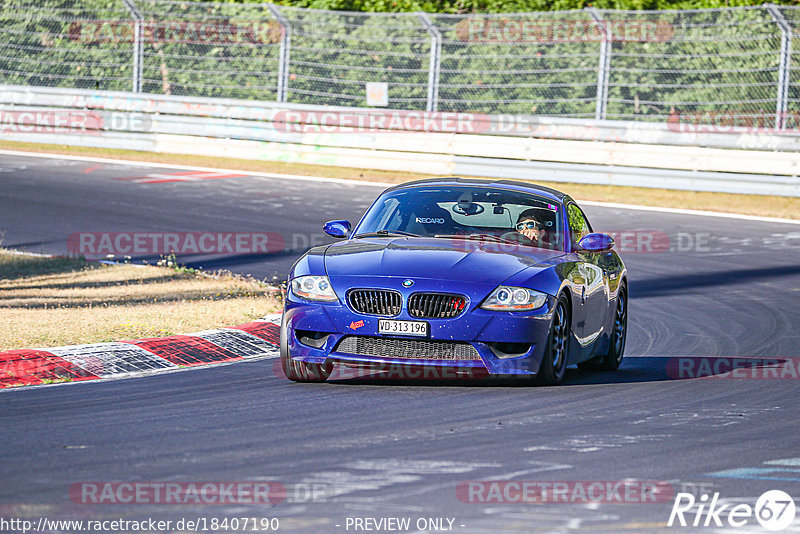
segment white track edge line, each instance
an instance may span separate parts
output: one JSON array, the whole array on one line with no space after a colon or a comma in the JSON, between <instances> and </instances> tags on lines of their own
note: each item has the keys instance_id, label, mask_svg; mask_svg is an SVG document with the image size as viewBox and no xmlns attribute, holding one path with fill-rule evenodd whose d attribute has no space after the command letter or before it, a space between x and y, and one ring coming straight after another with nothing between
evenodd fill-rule
<instances>
[{"instance_id":1,"label":"white track edge line","mask_svg":"<svg viewBox=\"0 0 800 534\"><path fill-rule=\"evenodd\" d=\"M24 157L38 157L48 159L63 159L73 161L83 161L95 163L120 164L130 166L137 166L149 168L161 168L207 172L238 174L255 177L302 180L320 182L338 183L352 185L363 185L385 187L398 184L390 183L333 178L273 173L220 168L149 162L134 160L124 160L86 156L66 155L5 150L0 150L0 155L6 155Z\"/></svg>"},{"instance_id":2,"label":"white track edge line","mask_svg":"<svg viewBox=\"0 0 800 534\"><path fill-rule=\"evenodd\" d=\"M650 206L646 206L618 203L578 200L581 204L601 207L640 211L649 211L685 215L722 218L741 219L753 221L788 224L800 225L800 220L780 218L756 216L744 214L718 212L699 210Z\"/></svg>"},{"instance_id":3,"label":"white track edge line","mask_svg":"<svg viewBox=\"0 0 800 534\"><path fill-rule=\"evenodd\" d=\"M166 168L180 170L190 170L208 172L228 172L232 174L242 174L258 178L285 179L381 187L400 185L395 183L368 181L273 173L183 165L147 162L132 160L122 160L85 156L67 155L7 150L0 149L0 155L7 155L25 157L35 157L100 163L117 164L150 168ZM734 213L714 212L710 211L638 205L596 201L578 200L581 204L603 207L642 211L649 211L685 215L738 219L784 224L800 225L800 220L756 216Z\"/></svg>"},{"instance_id":4,"label":"white track edge line","mask_svg":"<svg viewBox=\"0 0 800 534\"><path fill-rule=\"evenodd\" d=\"M39 253L24 251L13 249L5 249L5 251L13 255L27 256L31 257L52 258L56 256L52 254Z\"/></svg>"}]
</instances>

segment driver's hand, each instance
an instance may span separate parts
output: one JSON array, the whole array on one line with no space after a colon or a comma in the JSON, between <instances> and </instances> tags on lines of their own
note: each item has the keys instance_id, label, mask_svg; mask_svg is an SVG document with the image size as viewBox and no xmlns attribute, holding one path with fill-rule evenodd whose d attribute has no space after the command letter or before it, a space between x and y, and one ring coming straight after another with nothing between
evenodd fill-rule
<instances>
[{"instance_id":1,"label":"driver's hand","mask_svg":"<svg viewBox=\"0 0 800 534\"><path fill-rule=\"evenodd\" d=\"M529 229L525 228L520 231L520 233L533 242L539 242L541 235L541 230L538 228L533 228Z\"/></svg>"}]
</instances>

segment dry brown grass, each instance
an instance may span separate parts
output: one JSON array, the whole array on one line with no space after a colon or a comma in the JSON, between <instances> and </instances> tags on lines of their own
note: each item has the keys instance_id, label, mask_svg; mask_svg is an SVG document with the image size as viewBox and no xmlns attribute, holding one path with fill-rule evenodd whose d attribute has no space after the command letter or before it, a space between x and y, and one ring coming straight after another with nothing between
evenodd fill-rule
<instances>
[{"instance_id":1,"label":"dry brown grass","mask_svg":"<svg viewBox=\"0 0 800 534\"><path fill-rule=\"evenodd\" d=\"M568 193L577 199L702 210L796 219L800 219L800 198L680 191L634 187L590 185L556 182L539 182ZM0 147L4 149L100 157L139 161L263 172L400 183L433 176L417 173L358 169L326 166L199 156L163 154L121 150L33 144L2 141Z\"/></svg>"},{"instance_id":2,"label":"dry brown grass","mask_svg":"<svg viewBox=\"0 0 800 534\"><path fill-rule=\"evenodd\" d=\"M47 258L22 256L0 249L0 335L0 350L5 350L100 342L163 336L245 323L281 309L273 289L255 281L228 274L220 274L212 277L187 270L152 266L118 265L104 265L73 258Z\"/></svg>"}]
</instances>

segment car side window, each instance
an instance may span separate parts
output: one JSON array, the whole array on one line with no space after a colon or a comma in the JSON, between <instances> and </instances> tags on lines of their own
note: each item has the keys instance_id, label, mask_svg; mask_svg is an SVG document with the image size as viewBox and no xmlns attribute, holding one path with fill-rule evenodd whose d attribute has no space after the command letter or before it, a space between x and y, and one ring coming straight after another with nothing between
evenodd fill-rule
<instances>
[{"instance_id":1,"label":"car side window","mask_svg":"<svg viewBox=\"0 0 800 534\"><path fill-rule=\"evenodd\" d=\"M573 249L581 239L587 234L591 233L591 229L587 220L583 213L577 205L570 203L567 207L567 212L571 241Z\"/></svg>"}]
</instances>

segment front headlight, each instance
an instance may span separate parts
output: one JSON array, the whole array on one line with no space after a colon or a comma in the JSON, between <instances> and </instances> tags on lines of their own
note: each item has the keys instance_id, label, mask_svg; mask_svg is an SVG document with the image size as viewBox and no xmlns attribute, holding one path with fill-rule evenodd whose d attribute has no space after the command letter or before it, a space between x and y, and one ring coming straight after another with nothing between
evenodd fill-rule
<instances>
[{"instance_id":1,"label":"front headlight","mask_svg":"<svg viewBox=\"0 0 800 534\"><path fill-rule=\"evenodd\" d=\"M291 280L292 291L294 294L309 300L322 301L336 301L338 298L333 289L327 276L301 276Z\"/></svg>"},{"instance_id":2,"label":"front headlight","mask_svg":"<svg viewBox=\"0 0 800 534\"><path fill-rule=\"evenodd\" d=\"M533 310L539 308L544 305L547 299L547 294L533 290L524 288L509 286L498 286L492 293L483 303L480 307L483 309L497 311L510 311Z\"/></svg>"}]
</instances>

